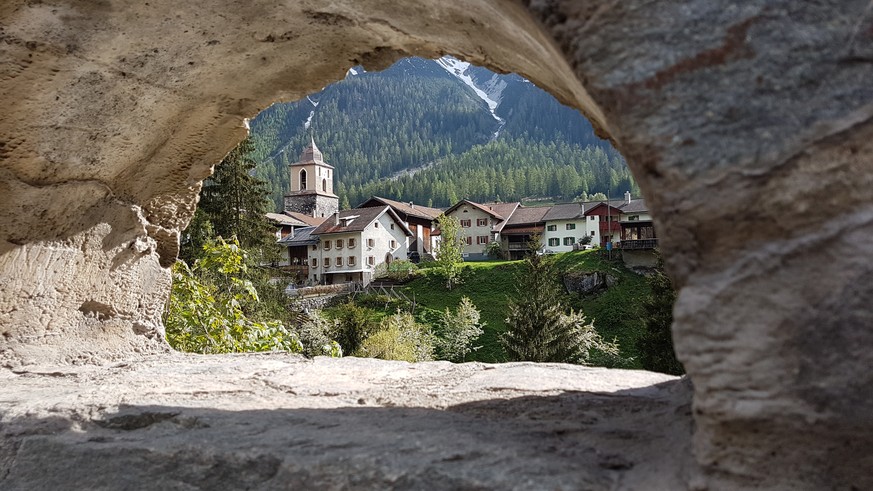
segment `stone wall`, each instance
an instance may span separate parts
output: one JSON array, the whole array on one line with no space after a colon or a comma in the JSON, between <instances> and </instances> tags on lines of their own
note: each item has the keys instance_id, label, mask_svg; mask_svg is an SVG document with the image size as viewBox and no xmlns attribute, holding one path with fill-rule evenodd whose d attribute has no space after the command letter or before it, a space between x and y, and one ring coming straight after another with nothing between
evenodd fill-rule
<instances>
[{"instance_id":1,"label":"stone wall","mask_svg":"<svg viewBox=\"0 0 873 491\"><path fill-rule=\"evenodd\" d=\"M711 488L870 488L867 455L873 454L873 373L873 288L867 280L873 272L873 207L869 191L873 182L873 13L867 0L751 0L746 2L680 1L467 0L288 2L209 0L193 3L152 0L148 3L7 0L0 7L0 105L0 328L0 359L6 366L97 361L165 350L160 319L180 233L192 215L201 180L245 134L245 120L275 101L297 99L342 77L349 66L361 64L374 71L407 54L433 57L447 53L496 70L517 72L588 115L601 135L612 137L627 159L653 212L668 269L680 289L673 327L677 350L694 383L695 455L703 470L691 484Z\"/></svg>"}]
</instances>

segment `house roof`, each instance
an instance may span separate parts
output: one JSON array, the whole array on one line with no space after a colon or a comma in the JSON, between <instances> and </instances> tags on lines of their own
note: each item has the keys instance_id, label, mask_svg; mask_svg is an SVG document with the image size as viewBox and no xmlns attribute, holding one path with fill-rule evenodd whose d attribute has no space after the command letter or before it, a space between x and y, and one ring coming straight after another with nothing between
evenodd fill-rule
<instances>
[{"instance_id":1,"label":"house roof","mask_svg":"<svg viewBox=\"0 0 873 491\"><path fill-rule=\"evenodd\" d=\"M619 208L625 213L640 213L649 211L644 199L641 198L637 199L633 199L629 202L627 202Z\"/></svg>"},{"instance_id":2,"label":"house roof","mask_svg":"<svg viewBox=\"0 0 873 491\"><path fill-rule=\"evenodd\" d=\"M586 205L589 203L585 203L585 214L587 215L594 210L600 207L606 207L607 203L604 201L592 203L590 207ZM621 213L621 208L617 207L626 202L622 200L620 201L610 201L609 206L616 211L608 213L611 215L615 214L615 212Z\"/></svg>"},{"instance_id":3,"label":"house roof","mask_svg":"<svg viewBox=\"0 0 873 491\"><path fill-rule=\"evenodd\" d=\"M279 225L284 226L303 227L309 225L306 223L299 219L285 214L273 213L265 213L266 217L273 222Z\"/></svg>"},{"instance_id":4,"label":"house roof","mask_svg":"<svg viewBox=\"0 0 873 491\"><path fill-rule=\"evenodd\" d=\"M312 231L314 231L316 227L312 226L307 226L295 230L292 236L291 233L278 241L277 244L288 247L301 246L306 246L318 243L318 237L312 235Z\"/></svg>"},{"instance_id":5,"label":"house roof","mask_svg":"<svg viewBox=\"0 0 873 491\"><path fill-rule=\"evenodd\" d=\"M440 209L407 203L397 201L377 196L374 196L358 206L358 208L387 205L393 208L396 212L410 216L431 220L436 219L443 211Z\"/></svg>"},{"instance_id":6,"label":"house roof","mask_svg":"<svg viewBox=\"0 0 873 491\"><path fill-rule=\"evenodd\" d=\"M515 210L503 228L514 227L524 225L532 225L544 222L544 216L550 211L551 207L526 207L519 206Z\"/></svg>"},{"instance_id":7,"label":"house roof","mask_svg":"<svg viewBox=\"0 0 873 491\"><path fill-rule=\"evenodd\" d=\"M401 228L408 237L413 235L396 213L392 208L386 205L381 207L373 207L357 208L338 212L339 216L338 220L340 224L335 224L334 218L335 214L328 218L311 233L314 235L324 235L340 233L361 232L363 231L383 214L387 212ZM348 224L344 226L344 219L349 219Z\"/></svg>"},{"instance_id":8,"label":"house roof","mask_svg":"<svg viewBox=\"0 0 873 491\"><path fill-rule=\"evenodd\" d=\"M543 218L544 221L557 220L570 220L584 217L584 207L582 203L575 202L577 203L571 203L559 204L552 206Z\"/></svg>"},{"instance_id":9,"label":"house roof","mask_svg":"<svg viewBox=\"0 0 873 491\"><path fill-rule=\"evenodd\" d=\"M317 226L322 224L326 219L326 217L315 217L300 213L297 212L285 211L284 214L294 219L298 220L306 225L313 226Z\"/></svg>"},{"instance_id":10,"label":"house roof","mask_svg":"<svg viewBox=\"0 0 873 491\"><path fill-rule=\"evenodd\" d=\"M445 210L444 214L449 214L465 204L471 206L480 210L491 216L500 220L506 220L513 212L519 204L518 202L510 203L496 203L480 204L467 199L463 199L446 210Z\"/></svg>"}]
</instances>

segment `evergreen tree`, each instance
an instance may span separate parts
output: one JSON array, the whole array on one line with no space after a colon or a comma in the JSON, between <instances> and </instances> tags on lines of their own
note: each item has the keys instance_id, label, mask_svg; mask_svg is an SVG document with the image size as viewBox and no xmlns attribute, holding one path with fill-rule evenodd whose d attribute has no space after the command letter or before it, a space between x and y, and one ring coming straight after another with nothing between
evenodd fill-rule
<instances>
[{"instance_id":1,"label":"evergreen tree","mask_svg":"<svg viewBox=\"0 0 873 491\"><path fill-rule=\"evenodd\" d=\"M509 314L506 322L509 328L501 337L501 342L510 360L519 361L583 363L587 361L592 350L597 350L612 355L618 355L617 344L603 341L593 326L581 312L567 311L563 298L564 294L557 281L558 274L551 260L546 257L532 253L525 258L525 272L516 280L517 296L509 303Z\"/></svg>"},{"instance_id":2,"label":"evergreen tree","mask_svg":"<svg viewBox=\"0 0 873 491\"><path fill-rule=\"evenodd\" d=\"M643 335L638 339L637 344L641 363L646 370L678 375L684 374L684 368L676 357L673 344L671 328L673 319L672 311L676 296L671 280L663 271L663 263L659 255L657 268L648 278L648 282L651 289L651 295L643 306L645 319L646 329Z\"/></svg>"},{"instance_id":3,"label":"evergreen tree","mask_svg":"<svg viewBox=\"0 0 873 491\"><path fill-rule=\"evenodd\" d=\"M262 257L269 257L276 252L273 227L264 215L272 208L266 182L254 176L256 163L250 156L252 149L251 139L246 138L216 166L214 174L204 182L200 195L197 214L191 224L195 226L187 236L188 240L182 246L184 258L197 256L202 242L198 243L198 238L204 229L211 229L213 235L227 239L235 236L243 248L254 252Z\"/></svg>"}]
</instances>

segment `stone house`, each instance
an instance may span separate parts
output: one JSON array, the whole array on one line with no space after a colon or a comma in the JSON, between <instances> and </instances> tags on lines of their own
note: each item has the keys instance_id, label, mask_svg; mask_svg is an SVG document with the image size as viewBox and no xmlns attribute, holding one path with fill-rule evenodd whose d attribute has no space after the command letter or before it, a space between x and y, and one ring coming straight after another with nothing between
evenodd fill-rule
<instances>
[{"instance_id":1,"label":"stone house","mask_svg":"<svg viewBox=\"0 0 873 491\"><path fill-rule=\"evenodd\" d=\"M335 213L309 234L317 239L315 243L310 243L308 250L308 278L311 283L330 284L349 282L359 282L366 285L372 280L377 266L383 263L390 263L396 259L407 259L408 243L413 234L392 208L387 206L358 208Z\"/></svg>"}]
</instances>

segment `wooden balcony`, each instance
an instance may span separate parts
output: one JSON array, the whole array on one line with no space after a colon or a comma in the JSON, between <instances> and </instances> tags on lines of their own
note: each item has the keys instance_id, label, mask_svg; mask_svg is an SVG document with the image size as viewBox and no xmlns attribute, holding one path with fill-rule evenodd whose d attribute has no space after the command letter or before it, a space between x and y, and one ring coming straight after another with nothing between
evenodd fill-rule
<instances>
[{"instance_id":1,"label":"wooden balcony","mask_svg":"<svg viewBox=\"0 0 873 491\"><path fill-rule=\"evenodd\" d=\"M525 250L529 248L528 243L526 242L509 242L508 245L508 249L511 250Z\"/></svg>"},{"instance_id":2,"label":"wooden balcony","mask_svg":"<svg viewBox=\"0 0 873 491\"><path fill-rule=\"evenodd\" d=\"M620 241L620 248L626 250L645 250L654 249L658 247L658 241L657 237L652 239L630 240L624 240Z\"/></svg>"}]
</instances>

